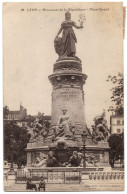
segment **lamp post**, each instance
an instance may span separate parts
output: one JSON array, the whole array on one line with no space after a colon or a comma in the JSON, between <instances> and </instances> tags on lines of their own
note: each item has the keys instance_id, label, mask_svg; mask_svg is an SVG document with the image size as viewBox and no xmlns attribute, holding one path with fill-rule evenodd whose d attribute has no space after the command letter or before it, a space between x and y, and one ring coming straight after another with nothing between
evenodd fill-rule
<instances>
[{"instance_id":1,"label":"lamp post","mask_svg":"<svg viewBox=\"0 0 127 194\"><path fill-rule=\"evenodd\" d=\"M83 166L86 167L86 159L85 155L86 149L86 142L87 132L85 131L83 131L82 138L83 143L84 157L84 161Z\"/></svg>"},{"instance_id":2,"label":"lamp post","mask_svg":"<svg viewBox=\"0 0 127 194\"><path fill-rule=\"evenodd\" d=\"M11 172L14 171L13 164L13 153L15 145L15 142L14 135L10 135L10 143L11 157L11 166L10 170Z\"/></svg>"},{"instance_id":3,"label":"lamp post","mask_svg":"<svg viewBox=\"0 0 127 194\"><path fill-rule=\"evenodd\" d=\"M13 152L16 144L14 143L16 143L13 135L10 135L10 146L11 150L10 148L11 154L11 167L9 173L8 171L7 181L8 179L8 184L13 185L15 183L16 177L16 172L14 171L13 164Z\"/></svg>"}]
</instances>

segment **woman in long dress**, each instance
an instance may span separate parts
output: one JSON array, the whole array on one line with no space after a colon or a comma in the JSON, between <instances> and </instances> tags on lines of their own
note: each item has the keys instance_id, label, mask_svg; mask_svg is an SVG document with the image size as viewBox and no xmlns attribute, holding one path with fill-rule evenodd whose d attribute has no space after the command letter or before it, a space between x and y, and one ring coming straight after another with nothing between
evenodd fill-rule
<instances>
[{"instance_id":1,"label":"woman in long dress","mask_svg":"<svg viewBox=\"0 0 127 194\"><path fill-rule=\"evenodd\" d=\"M62 128L63 126L63 136L68 137L72 137L73 134L72 133L69 127L70 119L70 118L67 114L67 109L65 108L62 109L63 114L59 116L58 123L58 127Z\"/></svg>"},{"instance_id":2,"label":"woman in long dress","mask_svg":"<svg viewBox=\"0 0 127 194\"><path fill-rule=\"evenodd\" d=\"M75 42L76 44L77 42L77 41L73 28L73 26L78 29L82 29L84 27L82 26L77 26L74 21L71 20L71 16L70 12L67 11L65 14L65 20L66 21L62 22L60 30L58 32L54 42L55 49L57 54L59 54L60 57L74 57L76 52ZM63 30L63 33L62 38L58 37L58 36Z\"/></svg>"}]
</instances>

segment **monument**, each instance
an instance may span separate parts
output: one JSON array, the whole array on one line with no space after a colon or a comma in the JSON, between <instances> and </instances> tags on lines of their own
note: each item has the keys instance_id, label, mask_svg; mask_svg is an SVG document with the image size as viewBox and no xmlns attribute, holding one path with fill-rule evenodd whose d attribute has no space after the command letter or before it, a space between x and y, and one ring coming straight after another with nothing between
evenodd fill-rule
<instances>
[{"instance_id":1,"label":"monument","mask_svg":"<svg viewBox=\"0 0 127 194\"><path fill-rule=\"evenodd\" d=\"M30 142L27 145L26 152L27 150L27 167L33 168L58 167L81 167L85 168L94 167L109 167L109 147L107 142L108 134L108 129L105 117L105 113L102 113L102 115L98 116L94 119L96 125L92 126L93 129L92 134L87 127L85 117L85 101L83 87L88 76L82 72L82 63L80 59L76 56L76 47L77 39L75 34L73 28L82 29L85 19L85 15L80 15L80 26L76 25L76 23L71 20L71 14L67 11L65 14L65 21L61 25L60 29L57 34L55 38L54 43L55 50L59 57L56 61L53 66L53 74L48 76L53 88L52 100L51 125L47 127L44 123L39 123L39 120L36 120L30 130L31 136ZM62 31L62 37L59 37L59 35Z\"/></svg>"}]
</instances>

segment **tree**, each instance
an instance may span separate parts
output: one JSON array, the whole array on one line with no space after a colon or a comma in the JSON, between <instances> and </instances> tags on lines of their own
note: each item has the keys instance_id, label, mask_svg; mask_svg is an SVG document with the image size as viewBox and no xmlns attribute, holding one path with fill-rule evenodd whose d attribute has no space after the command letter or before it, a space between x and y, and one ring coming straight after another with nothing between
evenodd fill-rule
<instances>
[{"instance_id":1,"label":"tree","mask_svg":"<svg viewBox=\"0 0 127 194\"><path fill-rule=\"evenodd\" d=\"M27 134L27 130L24 128L19 127L15 121L11 121L7 122L4 122L4 159L8 161L9 162L11 162L11 157L12 147L13 149L13 159L14 163L16 163L19 167L23 164L24 166L26 163L26 154L25 149L29 140L30 136L30 134ZM14 137L13 142L11 137Z\"/></svg>"},{"instance_id":2,"label":"tree","mask_svg":"<svg viewBox=\"0 0 127 194\"><path fill-rule=\"evenodd\" d=\"M124 157L124 135L123 133L121 134L113 134L109 137L108 141L110 149L109 155L109 159L111 167L114 167L114 163L116 160L123 159Z\"/></svg>"},{"instance_id":3,"label":"tree","mask_svg":"<svg viewBox=\"0 0 127 194\"><path fill-rule=\"evenodd\" d=\"M117 76L112 76L110 74L107 78L107 81L111 81L113 83L114 87L111 89L112 93L111 100L113 103L113 105L109 107L109 111L116 112L114 113L118 115L123 114L124 100L124 81L123 74L120 73L119 72Z\"/></svg>"}]
</instances>

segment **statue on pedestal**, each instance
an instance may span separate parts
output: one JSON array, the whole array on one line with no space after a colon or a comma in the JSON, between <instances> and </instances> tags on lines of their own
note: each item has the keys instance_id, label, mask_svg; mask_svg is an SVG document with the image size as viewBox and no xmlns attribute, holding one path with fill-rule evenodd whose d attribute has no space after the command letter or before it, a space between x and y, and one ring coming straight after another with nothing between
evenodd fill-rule
<instances>
[{"instance_id":1,"label":"statue on pedestal","mask_svg":"<svg viewBox=\"0 0 127 194\"><path fill-rule=\"evenodd\" d=\"M47 154L40 153L40 157L41 158L37 157L35 163L32 165L35 167L46 167L47 163L47 158L48 158Z\"/></svg>"},{"instance_id":2,"label":"statue on pedestal","mask_svg":"<svg viewBox=\"0 0 127 194\"><path fill-rule=\"evenodd\" d=\"M59 116L58 123L56 127L53 127L54 135L55 137L54 138L58 137L62 137L74 139L75 137L74 138L75 131L75 127L71 120L70 119L70 118L67 113L67 109L65 108L62 109L63 114Z\"/></svg>"},{"instance_id":3,"label":"statue on pedestal","mask_svg":"<svg viewBox=\"0 0 127 194\"><path fill-rule=\"evenodd\" d=\"M37 117L30 128L29 126L28 128L28 132L31 136L29 143L30 142L43 141L48 135L50 128L50 123L47 121L45 121L41 122Z\"/></svg>"},{"instance_id":4,"label":"statue on pedestal","mask_svg":"<svg viewBox=\"0 0 127 194\"><path fill-rule=\"evenodd\" d=\"M80 167L78 166L83 167L83 162L84 158L83 160L83 154L79 152L79 154L77 151L73 151L73 153L71 157L69 158L68 165L66 166L71 167Z\"/></svg>"},{"instance_id":5,"label":"statue on pedestal","mask_svg":"<svg viewBox=\"0 0 127 194\"><path fill-rule=\"evenodd\" d=\"M87 153L86 156L86 167L96 167L100 166L99 157L96 155L89 153Z\"/></svg>"},{"instance_id":6,"label":"statue on pedestal","mask_svg":"<svg viewBox=\"0 0 127 194\"><path fill-rule=\"evenodd\" d=\"M76 50L75 43L77 43L77 39L74 32L73 27L74 27L78 29L82 29L83 27L83 23L80 24L80 26L77 26L75 22L71 20L71 14L68 10L65 14L65 20L66 21L62 22L60 30L59 30L55 39L54 42L55 49L57 54L61 57L75 57ZM58 37L58 36L63 30L63 33L62 38Z\"/></svg>"},{"instance_id":7,"label":"statue on pedestal","mask_svg":"<svg viewBox=\"0 0 127 194\"><path fill-rule=\"evenodd\" d=\"M46 166L49 167L57 167L58 166L58 162L56 158L53 156L53 152L51 151L49 151L48 158L46 162Z\"/></svg>"},{"instance_id":8,"label":"statue on pedestal","mask_svg":"<svg viewBox=\"0 0 127 194\"><path fill-rule=\"evenodd\" d=\"M105 110L100 116L96 116L94 119L95 125L92 125L93 132L92 133L93 140L96 144L98 141L107 141L108 139L109 134L109 130L107 124L107 120L105 118Z\"/></svg>"}]
</instances>

